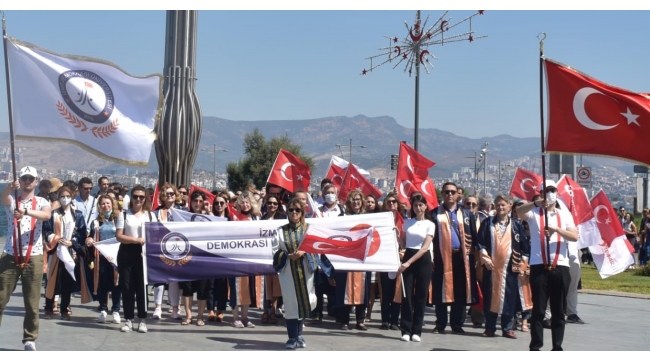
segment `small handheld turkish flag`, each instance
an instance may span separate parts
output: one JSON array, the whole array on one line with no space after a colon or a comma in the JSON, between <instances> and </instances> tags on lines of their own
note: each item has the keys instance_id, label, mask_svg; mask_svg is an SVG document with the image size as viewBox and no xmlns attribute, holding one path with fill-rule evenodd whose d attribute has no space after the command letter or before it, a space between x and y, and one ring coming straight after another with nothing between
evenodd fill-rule
<instances>
[{"instance_id":1,"label":"small handheld turkish flag","mask_svg":"<svg viewBox=\"0 0 650 360\"><path fill-rule=\"evenodd\" d=\"M428 170L436 164L424 156L414 149L408 146L405 142L400 142L399 158L395 185L398 191L398 199L402 202L410 206L409 196L415 191L421 191L425 197L430 208L437 208L437 197L433 189L433 184L429 178L428 174Z\"/></svg>"},{"instance_id":2,"label":"small handheld turkish flag","mask_svg":"<svg viewBox=\"0 0 650 360\"><path fill-rule=\"evenodd\" d=\"M298 249L307 253L317 254L336 255L344 257L358 259L364 261L369 248L369 245L372 241L372 236L374 228L370 228L356 231L339 231L313 225L309 225L304 238Z\"/></svg>"},{"instance_id":3,"label":"small handheld turkish flag","mask_svg":"<svg viewBox=\"0 0 650 360\"><path fill-rule=\"evenodd\" d=\"M543 179L542 176L530 171L521 168L517 168L511 186L509 194L514 197L532 202L532 198L540 193L538 186L542 183Z\"/></svg>"},{"instance_id":4,"label":"small handheld turkish flag","mask_svg":"<svg viewBox=\"0 0 650 360\"><path fill-rule=\"evenodd\" d=\"M548 136L546 140L546 151L562 153L579 153L617 157L650 165L650 151L639 151L637 144L645 143L650 136L650 95L645 93L636 93L606 84L559 63L545 58L545 63L548 97ZM626 139L622 142L612 143L621 139Z\"/></svg>"},{"instance_id":5,"label":"small handheld turkish flag","mask_svg":"<svg viewBox=\"0 0 650 360\"><path fill-rule=\"evenodd\" d=\"M349 193L354 190L360 190L365 197L370 194L378 198L379 198L383 195L381 191L375 187L372 183L361 174L355 166L348 166L347 170L342 182L338 197L339 199L346 200Z\"/></svg>"},{"instance_id":6,"label":"small handheld turkish flag","mask_svg":"<svg viewBox=\"0 0 650 360\"><path fill-rule=\"evenodd\" d=\"M311 170L307 164L295 155L288 151L283 149L280 149L268 179L267 183L279 186L292 193L301 190L308 191L311 177Z\"/></svg>"}]
</instances>

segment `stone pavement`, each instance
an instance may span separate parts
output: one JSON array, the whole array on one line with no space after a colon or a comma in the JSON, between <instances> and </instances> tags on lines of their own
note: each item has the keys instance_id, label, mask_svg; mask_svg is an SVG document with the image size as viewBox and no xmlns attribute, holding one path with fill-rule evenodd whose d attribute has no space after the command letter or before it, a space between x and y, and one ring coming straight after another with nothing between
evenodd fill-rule
<instances>
[{"instance_id":1,"label":"stone pavement","mask_svg":"<svg viewBox=\"0 0 650 360\"><path fill-rule=\"evenodd\" d=\"M257 328L234 329L229 323L207 323L203 328L195 325L181 326L180 321L172 320L167 312L168 306L163 304L163 320L147 319L148 334L119 332L120 325L110 323L102 324L97 323L96 303L81 305L79 297L73 297L71 307L73 312L72 321L63 321L57 318L49 320L40 319L40 335L37 343L37 350L91 351L100 350L148 350L152 351L195 350L211 351L246 350L284 351L284 343L287 339L285 326L280 325L260 325L260 310L251 310L251 319ZM468 319L465 327L466 335L432 334L435 316L431 308L426 309L425 324L421 343L401 342L399 331L379 330L379 304L377 300L371 322L367 323L369 331L363 332L355 330L342 331L332 319L328 318L321 324L307 324L304 334L308 347L296 351L361 350L369 351L444 350L528 350L530 334L516 331L518 339L514 340L499 337L490 339L481 337L482 329L473 329ZM650 302L646 299L588 294L579 294L579 315L588 323L584 325L567 324L563 346L565 350L597 351L602 350L650 350L650 335L646 330L646 321L650 316ZM19 283L5 311L0 329L0 350L22 350L23 299ZM546 351L550 349L551 330L545 330ZM231 321L229 311L224 320ZM150 317L153 308L150 302ZM45 304L41 299L41 310Z\"/></svg>"}]
</instances>

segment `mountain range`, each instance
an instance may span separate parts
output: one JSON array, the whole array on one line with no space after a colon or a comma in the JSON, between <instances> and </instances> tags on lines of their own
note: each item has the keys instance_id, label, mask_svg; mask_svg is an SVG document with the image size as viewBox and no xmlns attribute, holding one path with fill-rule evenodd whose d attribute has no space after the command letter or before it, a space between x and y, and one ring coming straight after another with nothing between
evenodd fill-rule
<instances>
[{"instance_id":1,"label":"mountain range","mask_svg":"<svg viewBox=\"0 0 650 360\"><path fill-rule=\"evenodd\" d=\"M317 167L312 172L316 178L324 176L332 154L348 160L350 154L349 145L352 138L352 162L361 167L379 173L387 173L390 168L390 155L398 153L400 141L405 141L413 147L413 129L402 126L393 118L388 116L370 117L359 115L353 117L337 116L306 120L235 121L209 116L203 116L203 130L201 138L201 151L194 166L195 170L203 169L211 172L213 167L213 146L228 152L216 151L216 167L218 172L224 172L227 162L237 161L243 157L243 137L257 127L267 139L287 134L294 142L302 146L304 153L312 157ZM434 177L446 177L464 166L473 168L475 154L480 153L483 143L488 142L487 165L496 165L499 159L503 162L526 156L540 156L540 139L535 137L521 138L505 135L474 139L435 129L420 129L419 152L436 163L430 175ZM55 172L60 169L66 169L105 172L109 170L124 169L124 166L107 161L72 145L56 142L18 140L15 145L22 150L23 164L29 164ZM623 161L590 157L584 165L596 165L603 161L614 167L632 167ZM130 168L141 171L157 171L158 167L153 148L148 168ZM0 133L0 146L9 147L8 133Z\"/></svg>"}]
</instances>

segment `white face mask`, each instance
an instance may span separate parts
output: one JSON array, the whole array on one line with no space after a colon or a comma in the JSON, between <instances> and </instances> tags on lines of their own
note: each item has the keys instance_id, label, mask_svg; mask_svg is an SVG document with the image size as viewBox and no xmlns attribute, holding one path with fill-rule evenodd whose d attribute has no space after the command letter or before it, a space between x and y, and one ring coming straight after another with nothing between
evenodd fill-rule
<instances>
[{"instance_id":1,"label":"white face mask","mask_svg":"<svg viewBox=\"0 0 650 360\"><path fill-rule=\"evenodd\" d=\"M60 202L62 206L66 206L70 204L72 201L73 200L69 197L61 197L60 199L59 197L59 202Z\"/></svg>"},{"instance_id":2,"label":"white face mask","mask_svg":"<svg viewBox=\"0 0 650 360\"><path fill-rule=\"evenodd\" d=\"M335 203L337 199L335 194L326 194L325 197L325 202L329 204L331 204Z\"/></svg>"},{"instance_id":3,"label":"white face mask","mask_svg":"<svg viewBox=\"0 0 650 360\"><path fill-rule=\"evenodd\" d=\"M555 204L557 200L557 192L549 192L547 193L546 193L545 197L548 204Z\"/></svg>"}]
</instances>

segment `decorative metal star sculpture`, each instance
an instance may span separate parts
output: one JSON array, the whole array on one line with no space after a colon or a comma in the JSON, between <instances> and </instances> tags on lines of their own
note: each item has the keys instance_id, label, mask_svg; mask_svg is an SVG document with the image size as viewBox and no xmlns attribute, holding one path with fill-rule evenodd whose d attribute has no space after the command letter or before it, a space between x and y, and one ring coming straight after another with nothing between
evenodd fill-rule
<instances>
[{"instance_id":1,"label":"decorative metal star sculpture","mask_svg":"<svg viewBox=\"0 0 650 360\"><path fill-rule=\"evenodd\" d=\"M472 18L479 15L483 15L484 11L480 10L472 15L451 25L452 18L444 19L449 11L447 11L432 25L426 30L429 17L427 17L422 25L417 15L413 27L405 23L408 34L399 44L399 38L385 36L389 41L389 46L378 49L383 53L365 58L370 61L370 68L362 70L361 75L365 75L375 69L387 63L398 62L392 67L394 69L403 62L405 62L404 72L408 72L410 77L415 65L419 64L423 65L428 75L429 72L428 64L432 67L431 60L437 60L437 58L427 50L430 45L443 45L446 43L465 41L471 42L488 36L475 36L472 27ZM469 31L449 36L448 32L461 24L469 22ZM373 59L385 57L388 57L377 65L373 65Z\"/></svg>"}]
</instances>

